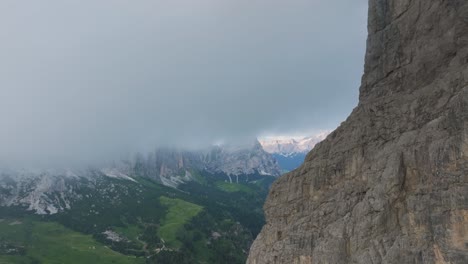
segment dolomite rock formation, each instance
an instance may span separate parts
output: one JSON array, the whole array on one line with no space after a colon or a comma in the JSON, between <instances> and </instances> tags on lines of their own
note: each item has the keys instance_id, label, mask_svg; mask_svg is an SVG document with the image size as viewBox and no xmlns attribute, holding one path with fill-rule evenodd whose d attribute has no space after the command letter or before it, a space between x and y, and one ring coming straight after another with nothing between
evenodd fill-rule
<instances>
[{"instance_id":1,"label":"dolomite rock formation","mask_svg":"<svg viewBox=\"0 0 468 264\"><path fill-rule=\"evenodd\" d=\"M276 263L299 264L338 263L431 263L443 264L468 263L468 0L370 0L367 51L359 104L345 122L310 153L301 167L275 181L264 207L267 223L251 248L248 264Z\"/></svg>"}]
</instances>

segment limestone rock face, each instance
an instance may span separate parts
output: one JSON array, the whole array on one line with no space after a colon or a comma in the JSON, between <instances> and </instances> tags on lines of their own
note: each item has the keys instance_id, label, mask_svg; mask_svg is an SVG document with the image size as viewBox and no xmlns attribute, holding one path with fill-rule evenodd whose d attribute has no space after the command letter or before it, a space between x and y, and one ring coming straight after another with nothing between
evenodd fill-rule
<instances>
[{"instance_id":1,"label":"limestone rock face","mask_svg":"<svg viewBox=\"0 0 468 264\"><path fill-rule=\"evenodd\" d=\"M264 207L267 223L251 248L248 264L277 263L305 264L332 263L431 263L443 264L468 263L468 0L370 0L367 50L364 74L360 91L360 102L348 119L324 141L315 147L300 168L279 178L274 184Z\"/></svg>"}]
</instances>

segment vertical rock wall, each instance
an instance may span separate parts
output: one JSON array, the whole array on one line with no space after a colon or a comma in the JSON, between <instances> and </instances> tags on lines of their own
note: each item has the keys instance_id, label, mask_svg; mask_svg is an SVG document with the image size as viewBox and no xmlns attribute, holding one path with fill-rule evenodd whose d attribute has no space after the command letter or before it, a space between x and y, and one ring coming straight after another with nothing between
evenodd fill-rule
<instances>
[{"instance_id":1,"label":"vertical rock wall","mask_svg":"<svg viewBox=\"0 0 468 264\"><path fill-rule=\"evenodd\" d=\"M367 49L364 74L360 91L360 102L348 119L310 153L301 167L276 181L264 206L267 223L252 246L248 264L277 263L297 264L340 263L432 263L443 264L468 263L468 0L370 0Z\"/></svg>"}]
</instances>

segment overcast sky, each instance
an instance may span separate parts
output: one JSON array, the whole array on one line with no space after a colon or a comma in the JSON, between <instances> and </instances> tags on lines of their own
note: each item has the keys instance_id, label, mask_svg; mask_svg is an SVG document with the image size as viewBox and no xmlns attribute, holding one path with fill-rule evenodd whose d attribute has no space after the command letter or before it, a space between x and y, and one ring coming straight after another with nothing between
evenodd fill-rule
<instances>
[{"instance_id":1,"label":"overcast sky","mask_svg":"<svg viewBox=\"0 0 468 264\"><path fill-rule=\"evenodd\" d=\"M54 0L32 1L1 0L0 9L0 162L90 161L129 151L149 149L162 144L196 147L221 140L236 141L270 134L306 134L335 128L357 104L358 89L363 69L366 36L367 0L90 0Z\"/></svg>"}]
</instances>

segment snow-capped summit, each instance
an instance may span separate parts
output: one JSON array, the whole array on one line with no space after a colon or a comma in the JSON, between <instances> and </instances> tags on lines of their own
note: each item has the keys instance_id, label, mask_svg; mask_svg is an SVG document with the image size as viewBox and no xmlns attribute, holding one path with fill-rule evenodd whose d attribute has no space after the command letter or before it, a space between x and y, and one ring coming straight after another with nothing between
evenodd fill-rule
<instances>
[{"instance_id":1,"label":"snow-capped summit","mask_svg":"<svg viewBox=\"0 0 468 264\"><path fill-rule=\"evenodd\" d=\"M300 166L303 162L305 157L310 150L318 143L325 139L330 132L331 131L324 131L319 133L312 136L304 137L289 137L285 136L271 137L266 137L259 140L260 143L265 151L273 155L273 156L277 161L281 168L283 172L287 172L295 169Z\"/></svg>"},{"instance_id":2,"label":"snow-capped summit","mask_svg":"<svg viewBox=\"0 0 468 264\"><path fill-rule=\"evenodd\" d=\"M289 137L285 136L273 137L267 137L259 140L265 151L272 154L279 154L284 156L288 156L293 155L296 153L306 153L310 151L315 145L325 139L330 132L329 131L325 131L319 133L312 136L304 137Z\"/></svg>"}]
</instances>

